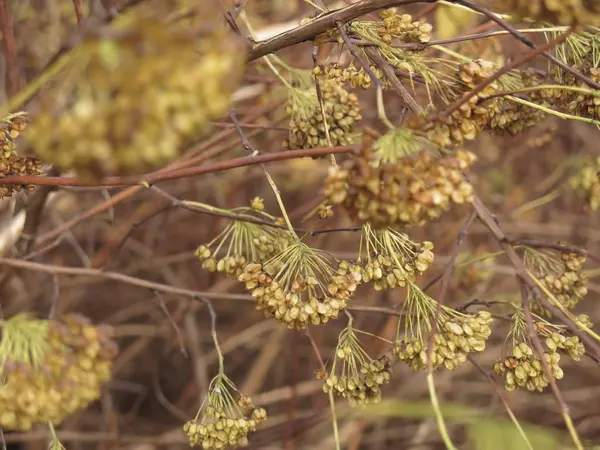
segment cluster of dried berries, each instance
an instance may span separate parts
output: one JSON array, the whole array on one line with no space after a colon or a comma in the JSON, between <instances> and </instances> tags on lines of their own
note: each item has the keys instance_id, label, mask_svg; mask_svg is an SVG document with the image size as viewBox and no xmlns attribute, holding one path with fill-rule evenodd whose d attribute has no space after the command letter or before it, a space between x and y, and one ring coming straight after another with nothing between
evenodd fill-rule
<instances>
[{"instance_id":1,"label":"cluster of dried berries","mask_svg":"<svg viewBox=\"0 0 600 450\"><path fill-rule=\"evenodd\" d=\"M378 230L373 230L369 224L364 224L361 238L361 250L357 263L361 268L361 278L364 283L373 282L374 288L378 291L406 286L406 284L414 281L416 277L426 271L434 259L433 244L428 241L421 243L413 242L406 234L398 232L390 228Z\"/></svg>"},{"instance_id":2,"label":"cluster of dried berries","mask_svg":"<svg viewBox=\"0 0 600 450\"><path fill-rule=\"evenodd\" d=\"M348 145L352 143L352 135L355 123L361 119L358 97L344 89L341 84L330 80L326 80L320 83L323 105L322 110L314 87L306 91L300 91L294 88L290 93L286 112L290 115L290 131L285 146L291 149L328 147L327 132L332 146ZM326 119L327 131L323 118L324 114Z\"/></svg>"},{"instance_id":3,"label":"cluster of dried berries","mask_svg":"<svg viewBox=\"0 0 600 450\"><path fill-rule=\"evenodd\" d=\"M79 52L62 75L49 96L27 137L43 160L65 170L76 169L81 176L96 178L108 174L138 173L159 167L173 160L187 141L207 129L210 121L227 111L231 95L242 75L244 56L240 46L228 36L225 27L213 26L201 33L176 21L169 23L150 10L137 9L118 23L110 39L91 39L84 43L85 52ZM56 114L62 99L70 99L63 112Z\"/></svg>"},{"instance_id":4,"label":"cluster of dried berries","mask_svg":"<svg viewBox=\"0 0 600 450\"><path fill-rule=\"evenodd\" d=\"M263 264L257 263L248 264L238 278L258 301L257 309L264 311L266 317L273 317L283 322L291 329L304 329L308 324L319 325L337 317L340 311L346 307L347 301L356 289L361 278L359 267L346 261L337 262L323 252L311 248L299 240Z\"/></svg>"},{"instance_id":5,"label":"cluster of dried berries","mask_svg":"<svg viewBox=\"0 0 600 450\"><path fill-rule=\"evenodd\" d=\"M491 314L486 311L481 311L474 314L464 314L443 306L442 311L438 319L434 341L434 346L431 352L431 362L433 368L443 367L449 370L454 370L465 362L469 353L484 351L487 340L491 334L490 325L492 321ZM404 339L397 338L393 348L393 354L413 369L418 370L427 368L429 334L422 331L430 332L435 313L436 302L418 290L414 286L410 286L406 304L407 314Z\"/></svg>"},{"instance_id":6,"label":"cluster of dried berries","mask_svg":"<svg viewBox=\"0 0 600 450\"><path fill-rule=\"evenodd\" d=\"M259 218L266 221L273 222L274 218L266 213L260 212L255 208L238 208L230 212L237 216L237 220L233 220L225 229L210 242L199 246L195 253L201 262L202 267L212 272L221 272L232 278L237 279L243 272L245 267L250 263L260 263L265 262L285 249L292 242L292 238L287 231L277 228L245 221L243 219L254 219ZM248 214L253 210L258 213L253 215ZM258 200L254 199L252 203L256 206Z\"/></svg>"},{"instance_id":7,"label":"cluster of dried berries","mask_svg":"<svg viewBox=\"0 0 600 450\"><path fill-rule=\"evenodd\" d=\"M495 363L494 368L495 373L505 377L505 388L510 391L519 388L531 391L542 391L549 383L548 375L544 369L542 362L532 349L526 327L522 311L518 311L513 317L513 322L509 336L513 335L513 346L511 354ZM534 324L537 334L545 344L546 350L543 355L550 368L550 374L553 379L563 379L563 371L559 364L562 352L574 360L579 361L586 351L584 347L577 336L565 336L565 328L554 325L536 316ZM587 325L591 325L587 316L580 316L579 320Z\"/></svg>"},{"instance_id":8,"label":"cluster of dried berries","mask_svg":"<svg viewBox=\"0 0 600 450\"><path fill-rule=\"evenodd\" d=\"M250 398L241 395L236 404L232 400L231 390L237 391L234 385L224 374L220 373L212 381L209 387L209 392L195 419L187 422L183 427L191 446L199 446L203 449L222 449L248 446L248 433L256 431L257 427L266 420L267 415L264 409L254 407Z\"/></svg>"},{"instance_id":9,"label":"cluster of dried berries","mask_svg":"<svg viewBox=\"0 0 600 450\"><path fill-rule=\"evenodd\" d=\"M39 367L33 367L22 362L5 361L0 373L5 379L5 383L0 385L0 427L7 430L29 431L34 423L46 423L50 421L55 424L62 422L66 416L84 408L100 397L100 390L103 383L109 379L112 362L117 352L117 346L110 338L113 330L106 325L92 326L86 318L76 315L69 315L58 320L42 321L47 328L47 349Z\"/></svg>"},{"instance_id":10,"label":"cluster of dried berries","mask_svg":"<svg viewBox=\"0 0 600 450\"><path fill-rule=\"evenodd\" d=\"M342 204L352 217L362 222L370 222L375 228L422 225L436 218L449 209L452 203L461 204L470 202L472 198L472 186L463 179L463 172L467 172L475 160L475 156L470 152L459 150L454 156L438 157L426 151L400 158L396 164L380 164L368 145L363 148L361 157L352 158L342 167L332 167L325 181L324 193L330 204Z\"/></svg>"},{"instance_id":11,"label":"cluster of dried berries","mask_svg":"<svg viewBox=\"0 0 600 450\"><path fill-rule=\"evenodd\" d=\"M586 260L585 256L573 253L561 252L560 257L549 251L538 251L528 248L525 254L525 264L560 304L567 308L574 308L587 293L587 278L583 271L583 266ZM532 312L550 317L551 313L543 305L540 301L536 300L531 303ZM566 244L561 242L558 244Z\"/></svg>"},{"instance_id":12,"label":"cluster of dried berries","mask_svg":"<svg viewBox=\"0 0 600 450\"><path fill-rule=\"evenodd\" d=\"M0 177L11 176L32 175L36 176L41 174L42 170L42 164L38 159L29 157L24 157L17 154L15 140L27 127L27 118L23 115L13 115L4 119L5 125L0 131ZM0 185L0 199L6 197L11 197L14 193L19 191L26 187L31 190L35 188L33 186L11 185Z\"/></svg>"},{"instance_id":13,"label":"cluster of dried berries","mask_svg":"<svg viewBox=\"0 0 600 450\"><path fill-rule=\"evenodd\" d=\"M382 26L378 27L376 30L381 40L387 44L392 44L393 40L397 39L405 43L428 43L431 39L431 32L433 28L431 24L421 21L413 21L411 14L405 14L399 15L396 8L389 8L378 13L382 20Z\"/></svg>"},{"instance_id":14,"label":"cluster of dried berries","mask_svg":"<svg viewBox=\"0 0 600 450\"><path fill-rule=\"evenodd\" d=\"M595 211L600 208L600 179L598 175L600 172L600 156L596 160L582 168L577 174L570 178L569 185L575 194L584 200L587 208L592 211Z\"/></svg>"},{"instance_id":15,"label":"cluster of dried berries","mask_svg":"<svg viewBox=\"0 0 600 450\"><path fill-rule=\"evenodd\" d=\"M326 393L330 392L347 399L351 407L364 406L374 403L378 403L381 399L381 386L388 383L390 379L391 367L389 359L385 356L376 360L370 357L362 346L351 324L340 333L333 363L330 372L325 378L323 389Z\"/></svg>"},{"instance_id":16,"label":"cluster of dried berries","mask_svg":"<svg viewBox=\"0 0 600 450\"><path fill-rule=\"evenodd\" d=\"M430 125L426 127L430 139L442 147L449 147L453 145L461 145L466 141L475 139L479 132L485 128L497 111L497 99L483 101L481 100L498 92L498 82L493 82L480 92L471 97L456 110L443 119L437 119ZM495 67L493 63L483 60L477 60L460 65L456 74L457 82L454 93L456 99L471 90L478 84L493 74Z\"/></svg>"},{"instance_id":17,"label":"cluster of dried berries","mask_svg":"<svg viewBox=\"0 0 600 450\"><path fill-rule=\"evenodd\" d=\"M600 6L596 1L582 0L495 0L494 6L501 12L506 12L524 18L534 19L541 22L546 22L557 25L567 25L582 24L594 26L600 26Z\"/></svg>"}]
</instances>

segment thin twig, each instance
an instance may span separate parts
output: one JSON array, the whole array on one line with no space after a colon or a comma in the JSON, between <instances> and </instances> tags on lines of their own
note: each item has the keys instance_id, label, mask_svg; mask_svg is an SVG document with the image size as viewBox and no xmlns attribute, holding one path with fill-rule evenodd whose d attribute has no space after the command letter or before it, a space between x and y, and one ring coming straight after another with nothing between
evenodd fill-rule
<instances>
[{"instance_id":1,"label":"thin twig","mask_svg":"<svg viewBox=\"0 0 600 450\"><path fill-rule=\"evenodd\" d=\"M176 333L176 334L180 349L180 351L184 357L189 358L189 356L185 346L180 327L178 326L167 307L164 298L160 292L155 290L154 293L158 300L160 307L167 317Z\"/></svg>"},{"instance_id":2,"label":"thin twig","mask_svg":"<svg viewBox=\"0 0 600 450\"><path fill-rule=\"evenodd\" d=\"M365 48L365 51L369 57L373 60L382 71L390 83L392 87L400 96L404 100L405 106L409 108L413 113L418 115L422 114L423 110L422 108L398 78L396 74L395 68L388 64L375 48Z\"/></svg>"}]
</instances>

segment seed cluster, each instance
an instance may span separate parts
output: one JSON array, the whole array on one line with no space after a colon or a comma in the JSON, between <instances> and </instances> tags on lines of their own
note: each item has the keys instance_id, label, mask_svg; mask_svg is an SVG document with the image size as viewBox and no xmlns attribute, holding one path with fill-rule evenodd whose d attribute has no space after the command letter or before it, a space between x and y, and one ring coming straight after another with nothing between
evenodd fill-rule
<instances>
[{"instance_id":1,"label":"seed cluster","mask_svg":"<svg viewBox=\"0 0 600 450\"><path fill-rule=\"evenodd\" d=\"M406 234L397 232L390 228L379 230L373 230L367 223L363 228L363 233L361 237L361 250L365 249L360 255L358 263L361 267L361 278L364 283L373 282L374 289L378 291L402 287L415 280L416 276L423 274L434 260L433 244L428 241L421 243L413 242Z\"/></svg>"},{"instance_id":2,"label":"seed cluster","mask_svg":"<svg viewBox=\"0 0 600 450\"><path fill-rule=\"evenodd\" d=\"M348 400L351 407L364 406L374 403L378 403L381 399L381 385L389 383L391 372L390 360L384 356L376 360L370 357L361 344L351 323L340 333L333 363L331 369L331 373L326 375L323 389L325 393L331 392Z\"/></svg>"},{"instance_id":3,"label":"seed cluster","mask_svg":"<svg viewBox=\"0 0 600 450\"><path fill-rule=\"evenodd\" d=\"M340 311L346 307L347 301L356 289L360 280L360 267L345 261L338 262L336 268L333 261L327 259L321 254L298 241L264 264L252 263L246 265L243 272L238 278L258 301L257 309L264 311L265 316L277 318L292 329L304 329L308 324L319 325L337 317Z\"/></svg>"},{"instance_id":4,"label":"seed cluster","mask_svg":"<svg viewBox=\"0 0 600 450\"><path fill-rule=\"evenodd\" d=\"M65 170L76 169L80 176L95 178L108 174L122 175L155 169L173 160L188 139L206 130L211 119L215 119L228 109L231 94L242 74L244 55L222 28L216 26L200 38L197 31L175 24L165 24L164 19L149 13L135 20L123 21L112 40L91 40L85 43L86 51L77 54L73 63L59 79L69 81L57 84L52 92L56 94L47 105L42 105L42 111L32 126L28 138L36 152L43 160ZM57 115L56 108L65 97L74 99L63 112Z\"/></svg>"},{"instance_id":5,"label":"seed cluster","mask_svg":"<svg viewBox=\"0 0 600 450\"><path fill-rule=\"evenodd\" d=\"M244 272L244 268L251 262L258 263L265 262L285 249L291 242L291 237L287 231L276 228L244 221L241 216L239 220L235 220L224 229L217 237L207 244L200 245L195 252L201 263L203 268L209 271L223 273L231 278L236 279ZM264 220L273 222L273 218L265 213L260 213L250 217L258 217ZM248 209L242 207L240 214L247 215Z\"/></svg>"},{"instance_id":6,"label":"seed cluster","mask_svg":"<svg viewBox=\"0 0 600 450\"><path fill-rule=\"evenodd\" d=\"M363 363L355 369L353 374L349 376L342 376L332 375L327 378L323 388L324 392L333 391L335 394L347 399L351 407L364 406L381 401L381 385L389 383L391 370L389 360L385 357L378 360L373 360ZM350 355L339 356L338 351L338 358L343 359Z\"/></svg>"},{"instance_id":7,"label":"seed cluster","mask_svg":"<svg viewBox=\"0 0 600 450\"><path fill-rule=\"evenodd\" d=\"M431 32L433 28L431 24L420 21L413 21L411 14L405 14L399 15L396 8L389 8L378 13L382 20L382 26L378 27L377 31L382 41L387 44L391 44L395 38L407 43L411 42L418 43L428 43L431 39Z\"/></svg>"},{"instance_id":8,"label":"seed cluster","mask_svg":"<svg viewBox=\"0 0 600 450\"><path fill-rule=\"evenodd\" d=\"M362 222L369 222L377 228L417 225L422 225L436 218L449 209L452 203L461 204L470 202L472 198L472 186L462 178L462 173L470 168L476 157L470 152L460 150L453 156L439 158L428 152L401 157L396 164L378 164L369 147L366 147L361 158L350 159L344 167L332 167L325 181L324 193L330 204L342 204L351 216Z\"/></svg>"},{"instance_id":9,"label":"seed cluster","mask_svg":"<svg viewBox=\"0 0 600 450\"><path fill-rule=\"evenodd\" d=\"M320 67L315 68L314 72L318 75L324 74L326 78L332 82L340 84L346 83L350 83L353 88L367 90L373 85L373 81L370 75L362 67L358 68L351 64L342 68L339 64L334 62L322 68ZM385 86L389 88L389 83L380 68L373 65L369 66L372 74Z\"/></svg>"},{"instance_id":10,"label":"seed cluster","mask_svg":"<svg viewBox=\"0 0 600 450\"><path fill-rule=\"evenodd\" d=\"M582 168L577 174L570 178L569 185L575 194L584 200L587 208L592 211L595 211L600 208L600 181L598 174L600 171L600 156L595 161Z\"/></svg>"},{"instance_id":11,"label":"seed cluster","mask_svg":"<svg viewBox=\"0 0 600 450\"><path fill-rule=\"evenodd\" d=\"M532 127L542 121L547 116L544 111L510 99L501 97L496 100L496 110L494 114L490 119L489 123L486 128L492 132L498 134L502 134L507 133L511 135L516 135L527 129ZM509 75L505 76L511 81L510 91L525 88L534 87L540 83L540 77L537 73L529 70L519 72L518 77ZM547 98L549 91L555 91L548 89L533 90L529 94L530 100L538 105L549 106L551 98Z\"/></svg>"},{"instance_id":12,"label":"seed cluster","mask_svg":"<svg viewBox=\"0 0 600 450\"><path fill-rule=\"evenodd\" d=\"M22 115L15 115L4 119L6 123L5 127L0 129L0 177L11 176L32 175L36 176L41 174L42 170L42 163L37 158L25 157L18 155L16 151L17 147L15 141L19 136L27 127L27 119ZM0 185L0 199L6 197L10 197L16 192L20 191L25 187L33 191L34 186L12 185Z\"/></svg>"},{"instance_id":13,"label":"seed cluster","mask_svg":"<svg viewBox=\"0 0 600 450\"><path fill-rule=\"evenodd\" d=\"M40 367L34 368L23 363L5 362L1 372L6 378L6 383L0 386L0 427L7 430L29 431L34 423L46 423L50 421L57 425L67 416L86 407L100 396L101 385L109 379L112 361L117 352L117 346L110 338L112 333L111 328L105 325L93 326L83 316L69 315L57 320L49 320L47 341L50 346Z\"/></svg>"},{"instance_id":14,"label":"seed cluster","mask_svg":"<svg viewBox=\"0 0 600 450\"><path fill-rule=\"evenodd\" d=\"M580 0L496 0L495 5L500 12L505 12L519 16L557 25L565 25L582 24L594 26L600 26L600 6L596 1Z\"/></svg>"},{"instance_id":15,"label":"seed cluster","mask_svg":"<svg viewBox=\"0 0 600 450\"><path fill-rule=\"evenodd\" d=\"M497 375L505 377L505 388L509 391L519 388L531 391L537 391L541 392L549 383L549 378L545 372L541 362L535 355L531 347L526 342L522 342L512 348L512 354L494 364L494 371ZM560 358L560 354L556 352L549 352L542 355L550 367L550 372L553 379L562 379L564 375L563 370L559 367Z\"/></svg>"},{"instance_id":16,"label":"seed cluster","mask_svg":"<svg viewBox=\"0 0 600 450\"><path fill-rule=\"evenodd\" d=\"M199 446L203 449L223 449L239 447L244 447L248 445L248 433L255 432L259 426L266 420L267 414L263 408L254 408L250 398L241 395L236 404L233 402L230 390L237 390L233 384L224 374L220 373L212 381L209 389L209 393L196 418L185 423L183 429L187 436L191 447Z\"/></svg>"},{"instance_id":17,"label":"seed cluster","mask_svg":"<svg viewBox=\"0 0 600 450\"><path fill-rule=\"evenodd\" d=\"M574 308L587 293L587 278L583 270L583 266L586 260L585 256L573 253L561 252L560 258L549 252L539 252L529 250L526 255L525 262L527 267L532 269L534 274L559 303L568 308ZM538 300L531 303L532 312L550 317L551 313Z\"/></svg>"},{"instance_id":18,"label":"seed cluster","mask_svg":"<svg viewBox=\"0 0 600 450\"><path fill-rule=\"evenodd\" d=\"M491 333L490 325L492 321L491 315L486 311L481 311L473 315L458 314L450 309L440 319L438 332L434 335L434 345L431 355L432 368L444 367L448 370L453 370L465 363L468 353L484 351L486 342ZM427 368L428 341L419 335L412 335L403 339L398 339L393 348L393 354L413 369L418 370Z\"/></svg>"},{"instance_id":19,"label":"seed cluster","mask_svg":"<svg viewBox=\"0 0 600 450\"><path fill-rule=\"evenodd\" d=\"M498 101L494 99L482 102L482 99L496 93L498 89L498 82L492 82L482 91L475 95L444 119L434 121L427 129L430 139L442 147L449 147L453 145L461 145L466 141L475 139L479 132L488 125L492 117L496 114ZM456 74L457 82L454 92L456 99L475 87L479 83L493 74L495 65L489 61L477 60L460 65Z\"/></svg>"},{"instance_id":20,"label":"seed cluster","mask_svg":"<svg viewBox=\"0 0 600 450\"><path fill-rule=\"evenodd\" d=\"M323 104L323 112L318 102L316 90L294 92L290 95L286 111L290 116L289 126L290 130L288 139L285 143L286 147L291 149L327 147L328 143L323 114L325 115L331 145L336 146L348 145L352 143L352 134L355 123L361 119L358 97L344 89L341 84L330 80L325 80L320 83Z\"/></svg>"}]
</instances>

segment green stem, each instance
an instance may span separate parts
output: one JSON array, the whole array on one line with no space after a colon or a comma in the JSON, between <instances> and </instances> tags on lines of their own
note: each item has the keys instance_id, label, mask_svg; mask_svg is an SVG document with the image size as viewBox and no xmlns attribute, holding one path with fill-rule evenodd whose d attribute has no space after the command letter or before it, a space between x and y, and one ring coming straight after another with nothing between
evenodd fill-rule
<instances>
[{"instance_id":1,"label":"green stem","mask_svg":"<svg viewBox=\"0 0 600 450\"><path fill-rule=\"evenodd\" d=\"M575 445L577 450L585 450L581 442L577 431L574 426L571 418L568 411L563 411L562 415L565 423L569 431L572 440Z\"/></svg>"},{"instance_id":2,"label":"green stem","mask_svg":"<svg viewBox=\"0 0 600 450\"><path fill-rule=\"evenodd\" d=\"M330 390L328 395L331 409L333 428L335 447L336 450L340 450L341 446L338 427L337 421L337 417L335 405L335 401L333 396L333 392L334 391Z\"/></svg>"},{"instance_id":3,"label":"green stem","mask_svg":"<svg viewBox=\"0 0 600 450\"><path fill-rule=\"evenodd\" d=\"M584 117L569 114L560 112L544 106L510 95L504 97L511 101L522 104L558 117L562 119L569 120L574 120L597 125L600 125L600 121Z\"/></svg>"},{"instance_id":4,"label":"green stem","mask_svg":"<svg viewBox=\"0 0 600 450\"><path fill-rule=\"evenodd\" d=\"M435 414L440 434L443 440L445 445L448 450L458 450L452 442L447 430L445 422L442 414L440 408L437 396L434 382L433 373L430 371L427 375L427 381L430 398L431 403Z\"/></svg>"},{"instance_id":5,"label":"green stem","mask_svg":"<svg viewBox=\"0 0 600 450\"><path fill-rule=\"evenodd\" d=\"M516 217L551 202L561 195L562 189L558 188L543 196L534 200L524 204L518 207L512 212L511 216Z\"/></svg>"}]
</instances>

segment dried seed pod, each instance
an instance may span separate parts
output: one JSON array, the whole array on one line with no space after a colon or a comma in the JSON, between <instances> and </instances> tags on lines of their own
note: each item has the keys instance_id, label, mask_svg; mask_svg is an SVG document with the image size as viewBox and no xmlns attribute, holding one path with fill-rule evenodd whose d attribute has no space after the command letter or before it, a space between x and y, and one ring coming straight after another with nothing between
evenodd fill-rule
<instances>
[{"instance_id":1,"label":"dried seed pod","mask_svg":"<svg viewBox=\"0 0 600 450\"><path fill-rule=\"evenodd\" d=\"M183 429L187 436L191 447L199 446L205 449L222 449L248 446L248 434L255 431L259 425L265 421L267 416L266 411L262 408L254 408L250 398L241 395L237 403L233 402L232 391L237 392L237 388L224 373L219 373L210 383L208 394L195 419L189 421L184 424Z\"/></svg>"}]
</instances>

